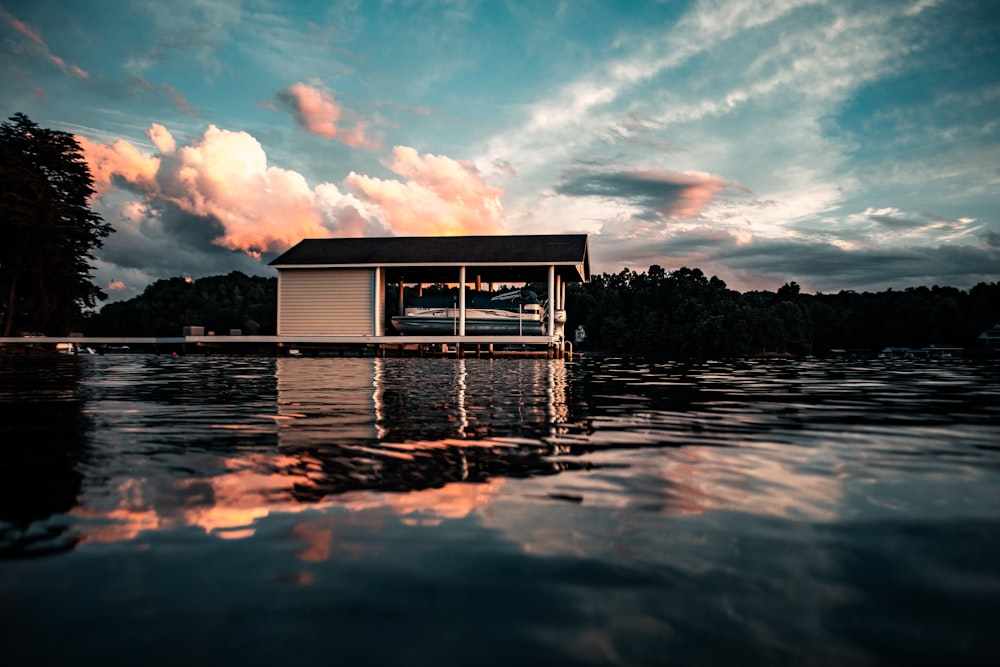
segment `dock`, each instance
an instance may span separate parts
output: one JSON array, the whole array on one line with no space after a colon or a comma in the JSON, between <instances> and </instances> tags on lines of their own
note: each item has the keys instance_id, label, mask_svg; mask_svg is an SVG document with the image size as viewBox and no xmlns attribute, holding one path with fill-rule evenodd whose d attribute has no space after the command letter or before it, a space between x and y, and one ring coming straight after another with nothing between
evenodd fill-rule
<instances>
[{"instance_id":1,"label":"dock","mask_svg":"<svg viewBox=\"0 0 1000 667\"><path fill-rule=\"evenodd\" d=\"M572 355L572 345L555 337L545 336L356 336L286 335L190 335L167 337L112 337L67 335L63 336L34 336L0 337L0 347L28 352L32 350L71 353L95 353L214 354L248 354L274 356L348 356L485 357L489 358L516 357L561 358Z\"/></svg>"}]
</instances>

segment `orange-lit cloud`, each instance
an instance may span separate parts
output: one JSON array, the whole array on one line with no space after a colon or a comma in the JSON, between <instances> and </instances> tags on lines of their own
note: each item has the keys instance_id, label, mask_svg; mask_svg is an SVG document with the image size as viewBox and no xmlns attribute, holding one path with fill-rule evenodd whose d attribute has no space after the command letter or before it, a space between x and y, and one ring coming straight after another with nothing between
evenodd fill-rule
<instances>
[{"instance_id":1,"label":"orange-lit cloud","mask_svg":"<svg viewBox=\"0 0 1000 667\"><path fill-rule=\"evenodd\" d=\"M12 16L1 7L0 8L0 17L3 17L15 30L34 42L39 45L44 46L44 42L38 34L21 21Z\"/></svg>"},{"instance_id":2,"label":"orange-lit cloud","mask_svg":"<svg viewBox=\"0 0 1000 667\"><path fill-rule=\"evenodd\" d=\"M160 164L160 159L155 157L146 157L133 145L121 139L102 144L91 141L83 136L77 135L76 137L93 178L96 196L100 197L112 186L112 177L119 177L132 186L143 191L156 191L156 177Z\"/></svg>"},{"instance_id":3,"label":"orange-lit cloud","mask_svg":"<svg viewBox=\"0 0 1000 667\"><path fill-rule=\"evenodd\" d=\"M599 197L604 199L629 201L658 216L670 218L690 218L700 216L710 204L730 188L746 191L743 186L708 173L687 171L682 172L654 169L637 169L633 170L600 172L591 171L571 173L556 188L557 193L569 196Z\"/></svg>"},{"instance_id":4,"label":"orange-lit cloud","mask_svg":"<svg viewBox=\"0 0 1000 667\"><path fill-rule=\"evenodd\" d=\"M470 163L432 154L419 155L413 148L398 146L394 150L390 169L406 179L402 182L365 176L351 172L345 180L347 187L361 198L378 205L392 229L403 235L424 234L434 235L499 234L503 232L502 190L487 185L482 176Z\"/></svg>"},{"instance_id":5,"label":"orange-lit cloud","mask_svg":"<svg viewBox=\"0 0 1000 667\"><path fill-rule=\"evenodd\" d=\"M269 250L280 251L304 238L329 236L315 204L315 195L303 177L296 172L267 166L266 155L259 142L247 133L223 130L211 125L199 142L180 148L160 177L164 197L185 211L202 216L211 216L221 223L225 231L224 236L216 240L219 245L253 255Z\"/></svg>"},{"instance_id":6,"label":"orange-lit cloud","mask_svg":"<svg viewBox=\"0 0 1000 667\"><path fill-rule=\"evenodd\" d=\"M98 198L117 184L145 198L144 212L154 217L166 203L188 214L206 219L205 223L223 231L215 239L215 244L256 257L283 251L304 238L376 235L388 232L399 235L494 234L503 233L502 190L488 186L479 172L469 163L443 156L421 155L411 148L396 147L390 166L402 180L376 179L351 172L342 189L330 182L311 187L300 173L268 165L263 146L251 135L210 126L200 138L180 146L166 127L154 123L146 133L160 153L149 157L128 141L118 140L101 144L77 137L94 178Z\"/></svg>"},{"instance_id":7,"label":"orange-lit cloud","mask_svg":"<svg viewBox=\"0 0 1000 667\"><path fill-rule=\"evenodd\" d=\"M342 118L342 109L336 102L330 92L313 87L303 83L296 83L281 92L278 97L289 106L299 123L309 132L328 139L336 139L351 147L378 148L378 142L366 136L366 123L358 121L353 127L343 127L338 125Z\"/></svg>"},{"instance_id":8,"label":"orange-lit cloud","mask_svg":"<svg viewBox=\"0 0 1000 667\"><path fill-rule=\"evenodd\" d=\"M725 190L729 184L718 177L710 174L686 172L680 175L673 175L673 179L680 187L676 200L664 207L663 213L670 217L694 217L700 214L712 201L718 194ZM641 172L639 176L651 178L652 182L662 178L664 174Z\"/></svg>"},{"instance_id":9,"label":"orange-lit cloud","mask_svg":"<svg viewBox=\"0 0 1000 667\"><path fill-rule=\"evenodd\" d=\"M162 125L154 123L147 132L147 135L156 147L162 153L173 153L176 148L176 142L170 132Z\"/></svg>"},{"instance_id":10,"label":"orange-lit cloud","mask_svg":"<svg viewBox=\"0 0 1000 667\"><path fill-rule=\"evenodd\" d=\"M89 79L89 74L80 67L65 62L61 57L54 55L39 34L24 23L9 13L4 8L0 6L0 18L10 25L13 29L28 39L31 43L30 50L42 58L56 65L67 75L83 79Z\"/></svg>"}]
</instances>

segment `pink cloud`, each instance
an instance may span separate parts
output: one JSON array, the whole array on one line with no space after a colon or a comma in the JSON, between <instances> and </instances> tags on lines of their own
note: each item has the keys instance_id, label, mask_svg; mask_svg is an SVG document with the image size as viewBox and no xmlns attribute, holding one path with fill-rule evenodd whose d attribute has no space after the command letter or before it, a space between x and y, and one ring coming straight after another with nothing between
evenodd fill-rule
<instances>
[{"instance_id":1,"label":"pink cloud","mask_svg":"<svg viewBox=\"0 0 1000 667\"><path fill-rule=\"evenodd\" d=\"M304 238L329 236L315 202L315 195L303 177L296 172L267 166L266 155L260 144L249 133L220 130L213 125L208 128L199 142L180 148L159 177L164 197L189 213L213 217L221 223L226 232L215 241L220 245L258 257L261 252L282 250Z\"/></svg>"},{"instance_id":2,"label":"pink cloud","mask_svg":"<svg viewBox=\"0 0 1000 667\"><path fill-rule=\"evenodd\" d=\"M45 46L44 42L39 35L24 23L13 16L0 7L0 17L3 17L15 30L40 46Z\"/></svg>"},{"instance_id":3,"label":"pink cloud","mask_svg":"<svg viewBox=\"0 0 1000 667\"><path fill-rule=\"evenodd\" d=\"M54 55L39 34L0 6L0 17L5 21L16 31L28 39L34 45L29 49L37 55L59 67L67 76L72 76L83 79L89 79L89 74L81 68L75 65L66 63L61 57Z\"/></svg>"},{"instance_id":4,"label":"pink cloud","mask_svg":"<svg viewBox=\"0 0 1000 667\"><path fill-rule=\"evenodd\" d=\"M153 192L156 188L156 175L159 168L160 159L143 156L137 148L128 142L121 139L102 144L91 141L84 136L76 135L77 139L94 181L94 187L98 198L105 194L112 184L112 178L116 176L140 190Z\"/></svg>"},{"instance_id":5,"label":"pink cloud","mask_svg":"<svg viewBox=\"0 0 1000 667\"><path fill-rule=\"evenodd\" d=\"M166 204L205 220L205 224L222 230L213 243L258 258L264 253L281 252L304 238L377 235L389 232L405 235L503 234L502 190L487 185L478 171L470 163L443 156L421 154L409 147L396 147L390 166L403 180L380 179L352 173L345 179L343 191L332 183L321 183L314 188L297 172L268 165L262 145L250 134L209 127L200 138L180 147L164 126L155 124L146 132L161 154L148 157L124 139L101 144L78 137L100 196L121 183L145 200L135 204L153 223ZM142 224L129 228L142 235ZM119 203L122 213L128 207Z\"/></svg>"},{"instance_id":6,"label":"pink cloud","mask_svg":"<svg viewBox=\"0 0 1000 667\"><path fill-rule=\"evenodd\" d=\"M150 202L170 202L187 213L217 220L225 232L214 241L219 245L255 256L265 251L282 250L304 238L329 236L315 202L315 196L303 177L295 172L267 166L265 153L259 143L247 133L226 131L210 126L199 141L177 149L174 139L164 127L153 124L148 133L156 146L167 155L160 157L146 157L133 145L123 140L99 144L78 136L86 160L94 177L98 196L104 194L113 183L112 177L121 178Z\"/></svg>"},{"instance_id":7,"label":"pink cloud","mask_svg":"<svg viewBox=\"0 0 1000 667\"><path fill-rule=\"evenodd\" d=\"M172 86L168 84L153 85L141 76L132 76L129 81L154 98L164 97L178 110L187 115L196 115L196 110L188 101L184 94Z\"/></svg>"},{"instance_id":8,"label":"pink cloud","mask_svg":"<svg viewBox=\"0 0 1000 667\"><path fill-rule=\"evenodd\" d=\"M302 83L296 83L281 92L279 98L290 106L299 123L309 132L328 139L336 139L349 146L374 149L378 147L378 142L366 136L367 124L362 121L357 122L353 127L342 127L338 126L343 114L341 108L334 99L331 93Z\"/></svg>"},{"instance_id":9,"label":"pink cloud","mask_svg":"<svg viewBox=\"0 0 1000 667\"><path fill-rule=\"evenodd\" d=\"M359 197L378 206L381 210L387 223L395 232L405 235L428 235L503 234L502 190L487 185L478 171L470 163L430 154L419 155L413 148L398 146L394 150L390 169L405 178L405 182L368 177L351 172L345 181L346 186Z\"/></svg>"},{"instance_id":10,"label":"pink cloud","mask_svg":"<svg viewBox=\"0 0 1000 667\"><path fill-rule=\"evenodd\" d=\"M176 148L176 142L170 132L162 125L155 123L147 131L147 135L153 143L161 152L166 154L173 153Z\"/></svg>"},{"instance_id":11,"label":"pink cloud","mask_svg":"<svg viewBox=\"0 0 1000 667\"><path fill-rule=\"evenodd\" d=\"M634 170L633 175L639 180L654 184L668 184L676 189L672 200L665 204L660 212L669 217L694 217L700 214L719 194L734 184L709 173L699 172L675 172L664 170Z\"/></svg>"},{"instance_id":12,"label":"pink cloud","mask_svg":"<svg viewBox=\"0 0 1000 667\"><path fill-rule=\"evenodd\" d=\"M609 171L582 171L569 173L561 184L556 185L556 192L563 195L579 197L597 197L610 200L622 200L632 202L648 212L668 218L693 218L701 215L709 205L729 189L746 190L744 186L705 172L680 172L658 169L632 169Z\"/></svg>"}]
</instances>

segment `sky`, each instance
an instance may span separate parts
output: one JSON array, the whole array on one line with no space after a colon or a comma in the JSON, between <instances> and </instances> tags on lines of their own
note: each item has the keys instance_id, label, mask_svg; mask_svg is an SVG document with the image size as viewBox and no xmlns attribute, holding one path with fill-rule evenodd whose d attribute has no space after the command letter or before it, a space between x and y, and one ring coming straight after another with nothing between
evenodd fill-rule
<instances>
[{"instance_id":1,"label":"sky","mask_svg":"<svg viewBox=\"0 0 1000 667\"><path fill-rule=\"evenodd\" d=\"M266 263L305 237L588 233L593 274L696 267L739 291L772 290L794 280L805 292L872 291L936 285L964 288L1000 279L1000 8L996 0L561 0L352 0L341 2L257 0L84 0L0 0L0 69L3 119L22 112L39 125L75 134L96 181L92 205L115 230L96 254L93 277L113 301L133 297L158 278L226 274L277 275Z\"/></svg>"}]
</instances>

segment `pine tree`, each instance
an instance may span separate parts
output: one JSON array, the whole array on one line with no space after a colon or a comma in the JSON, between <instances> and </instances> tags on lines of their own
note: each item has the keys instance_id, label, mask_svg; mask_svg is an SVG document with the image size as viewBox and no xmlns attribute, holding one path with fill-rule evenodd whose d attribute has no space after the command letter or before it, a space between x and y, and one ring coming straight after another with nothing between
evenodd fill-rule
<instances>
[{"instance_id":1,"label":"pine tree","mask_svg":"<svg viewBox=\"0 0 1000 667\"><path fill-rule=\"evenodd\" d=\"M24 114L18 113L0 126L0 335L8 336L16 329L63 333L79 322L82 307L92 307L107 296L91 279L92 253L113 230L99 214L89 209L89 199L94 192L93 180L78 143L71 134L39 127Z\"/></svg>"}]
</instances>

